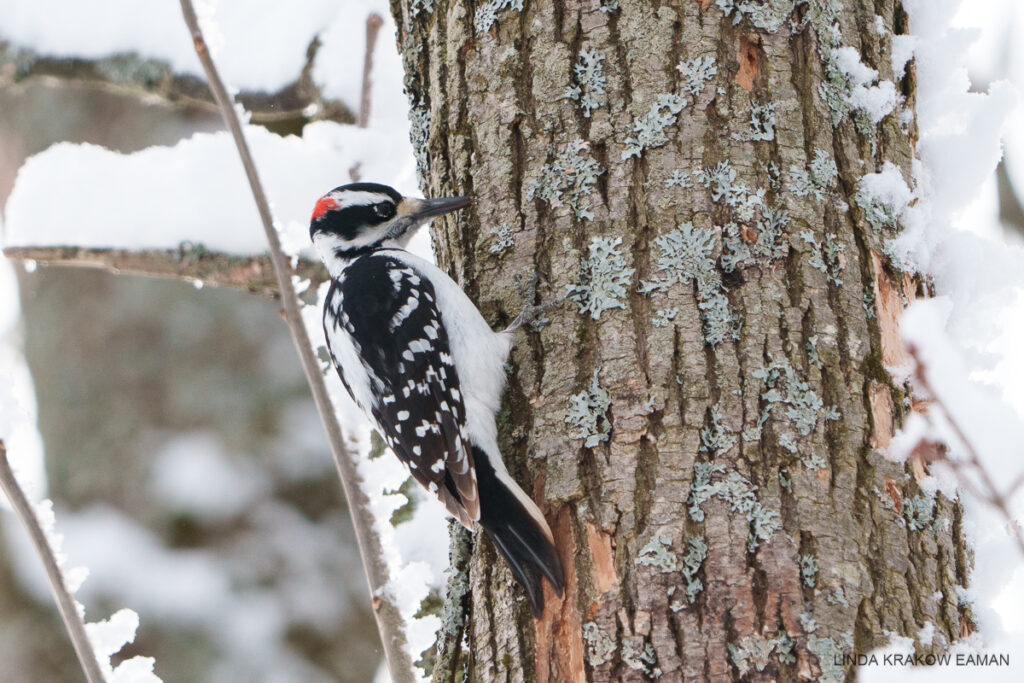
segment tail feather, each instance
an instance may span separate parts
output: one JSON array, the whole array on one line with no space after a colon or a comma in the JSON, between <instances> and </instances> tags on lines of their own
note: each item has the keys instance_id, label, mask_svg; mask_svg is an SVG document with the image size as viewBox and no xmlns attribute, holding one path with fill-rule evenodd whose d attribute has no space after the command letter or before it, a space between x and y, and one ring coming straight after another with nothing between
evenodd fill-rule
<instances>
[{"instance_id":1,"label":"tail feather","mask_svg":"<svg viewBox=\"0 0 1024 683\"><path fill-rule=\"evenodd\" d=\"M480 498L480 523L510 568L515 578L525 589L534 617L539 619L544 603L542 581L545 576L558 595L562 595L564 587L563 571L547 525L537 508L517 485L503 473L496 473L490 460L479 448L473 447Z\"/></svg>"}]
</instances>

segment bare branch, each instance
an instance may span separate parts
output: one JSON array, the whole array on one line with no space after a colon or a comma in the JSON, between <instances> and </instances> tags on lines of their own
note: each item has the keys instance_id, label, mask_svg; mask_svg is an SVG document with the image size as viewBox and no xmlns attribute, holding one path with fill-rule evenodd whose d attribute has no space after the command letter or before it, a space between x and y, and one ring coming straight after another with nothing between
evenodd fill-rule
<instances>
[{"instance_id":1,"label":"bare branch","mask_svg":"<svg viewBox=\"0 0 1024 683\"><path fill-rule=\"evenodd\" d=\"M932 397L931 408L942 412L946 420L955 432L957 439L966 447L967 463L978 477L982 488L976 487L964 471L963 464L945 455L939 459L951 467L962 485L969 489L976 497L992 506L1004 517L1021 553L1024 554L1024 537L1010 510L1009 499L1016 487L1016 482L1005 495L997 486L993 477L984 466L975 448L956 419L927 379L926 368L915 345L908 343L908 352L915 365L914 372L916 382Z\"/></svg>"},{"instance_id":2,"label":"bare branch","mask_svg":"<svg viewBox=\"0 0 1024 683\"><path fill-rule=\"evenodd\" d=\"M375 12L371 12L368 17L366 24L366 41L362 82L360 109L358 120L358 126L364 128L368 126L370 113L371 103L373 51L375 47L377 36L383 23L382 17Z\"/></svg>"},{"instance_id":3,"label":"bare branch","mask_svg":"<svg viewBox=\"0 0 1024 683\"><path fill-rule=\"evenodd\" d=\"M8 259L23 261L34 261L40 265L99 269L115 274L126 274L180 280L205 286L226 287L246 291L268 299L278 299L280 295L277 279L269 256L238 256L208 251L200 247L183 247L176 250L148 250L96 249L73 247L9 247L2 250ZM294 272L300 278L309 280L314 288L327 279L327 273L321 263L300 259Z\"/></svg>"},{"instance_id":4,"label":"bare branch","mask_svg":"<svg viewBox=\"0 0 1024 683\"><path fill-rule=\"evenodd\" d=\"M386 589L390 577L367 497L363 490L355 456L346 448L339 423L300 313L299 301L291 281L292 272L280 244L265 194L232 101L226 90L207 49L191 0L181 0L183 16L192 36L195 48L225 121L236 143L269 243L271 260L278 280L286 320L328 437L345 492L372 597L374 611L392 681L402 683L415 681L412 662L407 652L403 620L391 592Z\"/></svg>"},{"instance_id":5,"label":"bare branch","mask_svg":"<svg viewBox=\"0 0 1024 683\"><path fill-rule=\"evenodd\" d=\"M21 488L11 468L4 443L0 439L0 487L27 533L36 552L41 560L59 612L68 632L78 659L89 683L104 683L104 678L75 602L67 587L53 551L32 505Z\"/></svg>"}]
</instances>

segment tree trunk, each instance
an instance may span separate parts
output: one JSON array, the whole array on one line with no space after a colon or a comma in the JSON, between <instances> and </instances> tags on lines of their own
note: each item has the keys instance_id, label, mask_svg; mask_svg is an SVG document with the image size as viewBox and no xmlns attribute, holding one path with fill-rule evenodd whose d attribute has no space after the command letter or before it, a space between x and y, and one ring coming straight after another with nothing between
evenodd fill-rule
<instances>
[{"instance_id":1,"label":"tree trunk","mask_svg":"<svg viewBox=\"0 0 1024 683\"><path fill-rule=\"evenodd\" d=\"M428 196L468 194L476 200L462 219L434 224L436 255L497 328L515 317L525 292L539 301L571 294L547 325L518 336L500 428L505 461L545 509L567 570L565 599L550 595L543 619L534 622L517 586L489 543L475 537L463 629L443 630L441 649L465 648L465 659L435 672L435 680L511 681L799 679L842 680L852 674L849 656L888 643L887 632L914 637L931 622L935 636L917 652L935 652L974 627L968 607L958 596L971 567L958 505L917 485L925 468L892 464L881 455L911 403L884 368L901 363L900 312L919 286L882 254L898 228L890 212L859 184L862 177L890 167L909 182L915 142L913 69L893 74L893 37L906 32L907 17L899 0L682 0L659 2L635 0L392 0L413 108L413 140ZM855 57L879 72L877 86Z\"/></svg>"}]
</instances>

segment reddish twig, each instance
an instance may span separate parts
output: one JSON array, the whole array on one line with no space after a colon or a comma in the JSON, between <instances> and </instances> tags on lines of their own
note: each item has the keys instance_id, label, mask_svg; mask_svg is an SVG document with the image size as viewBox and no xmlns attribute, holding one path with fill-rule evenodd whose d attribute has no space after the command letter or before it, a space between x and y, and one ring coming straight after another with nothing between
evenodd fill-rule
<instances>
[{"instance_id":1,"label":"reddish twig","mask_svg":"<svg viewBox=\"0 0 1024 683\"><path fill-rule=\"evenodd\" d=\"M193 40L195 49L226 124L233 137L264 227L279 288L286 321L327 434L344 489L372 598L373 609L392 681L402 683L415 681L412 662L406 650L404 622L387 586L390 576L383 554L381 540L374 527L375 521L366 495L360 486L361 480L355 455L345 446L340 426L300 313L300 304L291 280L292 271L284 254L271 215L270 208L232 100L225 88L206 46L191 0L181 0L183 15Z\"/></svg>"},{"instance_id":2,"label":"reddish twig","mask_svg":"<svg viewBox=\"0 0 1024 683\"><path fill-rule=\"evenodd\" d=\"M997 486L994 479L984 466L975 448L940 396L928 381L925 364L921 359L918 349L914 344L908 344L908 352L914 363L914 377L920 387L932 397L931 409L941 411L944 417L965 449L967 462L961 463L947 456L938 459L948 464L956 475L961 485L968 489L975 497L992 506L1004 517L1021 553L1024 554L1024 537L1010 510L1009 497L1021 482L1021 478L1004 494ZM972 482L964 470L964 463L978 476L981 489Z\"/></svg>"},{"instance_id":3,"label":"reddish twig","mask_svg":"<svg viewBox=\"0 0 1024 683\"><path fill-rule=\"evenodd\" d=\"M86 631L84 623L73 598L66 586L56 558L32 505L17 481L9 463L4 443L0 440L0 487L27 533L33 546L43 565L54 599L88 683L104 683L104 677Z\"/></svg>"}]
</instances>

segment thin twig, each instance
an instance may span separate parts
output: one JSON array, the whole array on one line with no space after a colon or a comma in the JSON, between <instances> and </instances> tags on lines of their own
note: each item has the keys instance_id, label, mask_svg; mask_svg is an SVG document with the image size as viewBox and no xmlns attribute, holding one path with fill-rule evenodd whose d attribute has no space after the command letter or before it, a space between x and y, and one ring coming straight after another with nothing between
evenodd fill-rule
<instances>
[{"instance_id":1,"label":"thin twig","mask_svg":"<svg viewBox=\"0 0 1024 683\"><path fill-rule=\"evenodd\" d=\"M361 488L361 479L354 454L345 446L340 426L300 313L299 302L291 282L291 269L281 248L268 203L232 101L225 88L206 46L191 0L180 0L184 18L193 39L195 49L226 123L233 136L259 212L269 245L271 258L278 280L286 320L328 437L346 496L371 593L374 611L392 681L398 683L415 681L412 662L406 651L406 639L402 617L386 586L391 577L383 555L381 541L374 527L375 521L366 495Z\"/></svg>"},{"instance_id":2,"label":"thin twig","mask_svg":"<svg viewBox=\"0 0 1024 683\"><path fill-rule=\"evenodd\" d=\"M379 31L383 23L382 17L377 12L373 12L368 15L366 26L366 40L360 107L358 121L358 126L364 128L368 126L370 114L371 102L373 53Z\"/></svg>"},{"instance_id":3,"label":"thin twig","mask_svg":"<svg viewBox=\"0 0 1024 683\"><path fill-rule=\"evenodd\" d=\"M915 344L908 344L908 352L915 365L915 378L921 388L932 397L931 409L936 409L942 412L946 420L953 430L957 438L965 447L968 463L977 475L984 490L979 490L964 472L960 463L948 457L941 460L951 466L959 481L974 493L976 497L994 507L1005 519L1021 553L1024 554L1024 537L1010 510L1008 499L997 486L994 479L984 466L975 448L941 397L934 389L927 379L926 367Z\"/></svg>"},{"instance_id":4,"label":"thin twig","mask_svg":"<svg viewBox=\"0 0 1024 683\"><path fill-rule=\"evenodd\" d=\"M95 269L117 274L137 275L178 280L197 285L238 289L269 299L278 299L280 295L277 279L270 256L236 256L198 248L135 250L107 249L72 247L7 247L2 251L8 259L20 261L32 261L41 266L50 266ZM310 281L310 286L314 289L328 277L322 263L299 259L294 274Z\"/></svg>"},{"instance_id":5,"label":"thin twig","mask_svg":"<svg viewBox=\"0 0 1024 683\"><path fill-rule=\"evenodd\" d=\"M104 677L73 598L65 585L63 575L33 507L17 481L9 463L4 443L0 439L0 487L29 536L33 546L41 560L56 603L88 683L104 683Z\"/></svg>"}]
</instances>

